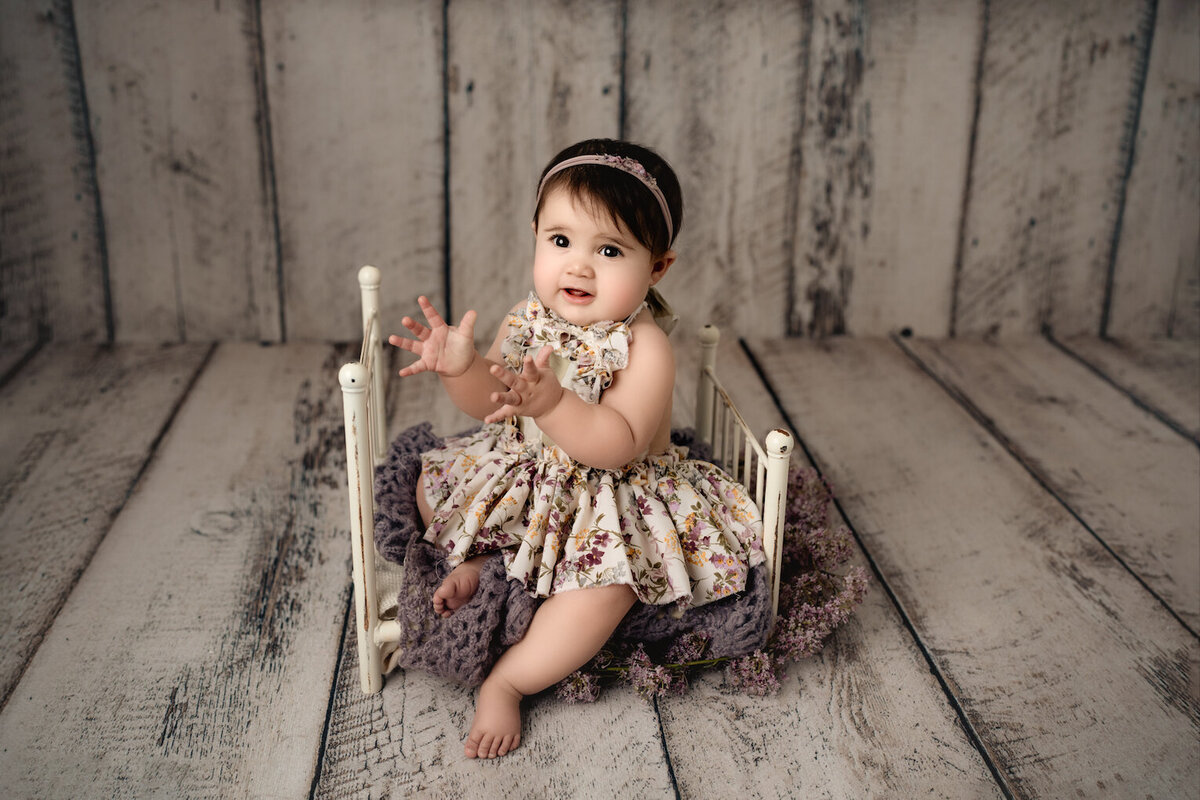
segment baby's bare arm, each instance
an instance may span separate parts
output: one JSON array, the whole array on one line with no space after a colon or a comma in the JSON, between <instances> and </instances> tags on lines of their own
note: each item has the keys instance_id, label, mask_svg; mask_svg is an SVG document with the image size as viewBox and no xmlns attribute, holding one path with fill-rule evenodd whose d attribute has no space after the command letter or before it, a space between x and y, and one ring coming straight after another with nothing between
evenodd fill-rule
<instances>
[{"instance_id":1,"label":"baby's bare arm","mask_svg":"<svg viewBox=\"0 0 1200 800\"><path fill-rule=\"evenodd\" d=\"M627 366L616 373L613 383L604 391L599 404L588 404L572 392L564 391L556 404L548 411L535 418L537 425L574 459L589 466L610 469L619 468L647 452L669 409L674 385L675 366L673 352L665 334L649 320L644 324L636 323Z\"/></svg>"},{"instance_id":2,"label":"baby's bare arm","mask_svg":"<svg viewBox=\"0 0 1200 800\"><path fill-rule=\"evenodd\" d=\"M428 323L428 327L408 317L403 317L402 324L417 338L411 339L394 335L388 338L390 344L412 352L418 356L418 360L398 372L403 378L429 371L437 373L452 401L464 412L478 419L484 419L496 409L497 405L490 397L493 393L506 387L489 373L494 361L476 352L473 339L474 324L476 315L473 310L466 312L458 326L449 326L429 301L423 295L418 301ZM502 324L489 355L497 354L506 328Z\"/></svg>"}]
</instances>

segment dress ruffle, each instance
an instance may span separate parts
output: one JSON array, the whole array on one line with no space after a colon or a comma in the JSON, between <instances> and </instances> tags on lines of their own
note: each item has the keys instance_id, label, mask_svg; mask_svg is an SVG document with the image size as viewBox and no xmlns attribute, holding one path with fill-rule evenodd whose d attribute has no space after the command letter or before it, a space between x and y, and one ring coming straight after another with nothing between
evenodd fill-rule
<instances>
[{"instance_id":1,"label":"dress ruffle","mask_svg":"<svg viewBox=\"0 0 1200 800\"><path fill-rule=\"evenodd\" d=\"M630 585L643 603L699 606L744 590L750 567L762 562L760 517L745 489L712 463L686 459L686 450L673 445L664 453L637 460L619 470L596 469L579 464L552 443L527 442L512 421L485 426L476 433L452 439L421 456L427 496L435 514L425 538L445 550L450 567L478 554L502 549L508 576L520 582L530 594L543 597L569 589L617 584Z\"/></svg>"},{"instance_id":2,"label":"dress ruffle","mask_svg":"<svg viewBox=\"0 0 1200 800\"><path fill-rule=\"evenodd\" d=\"M570 323L550 308L544 306L532 292L525 305L507 317L508 333L502 345L502 356L510 369L520 371L525 354L535 354L548 344L567 369L566 374L560 375L563 385L591 404L597 403L601 394L612 382L614 372L627 366L629 346L632 340L631 323L645 307L645 302L626 320L600 322L585 326Z\"/></svg>"}]
</instances>

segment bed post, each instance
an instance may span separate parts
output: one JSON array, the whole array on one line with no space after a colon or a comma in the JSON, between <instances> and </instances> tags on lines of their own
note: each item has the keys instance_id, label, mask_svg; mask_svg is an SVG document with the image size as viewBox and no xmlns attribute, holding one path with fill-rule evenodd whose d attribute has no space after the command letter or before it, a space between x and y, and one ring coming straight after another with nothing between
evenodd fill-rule
<instances>
[{"instance_id":1,"label":"bed post","mask_svg":"<svg viewBox=\"0 0 1200 800\"><path fill-rule=\"evenodd\" d=\"M368 366L370 377L369 395L367 406L370 422L372 448L377 457L382 457L386 450L383 392L384 369L382 369L382 325L379 312L379 294L381 275L379 268L370 265L361 267L358 273L361 296L363 331L363 360Z\"/></svg>"},{"instance_id":2,"label":"bed post","mask_svg":"<svg viewBox=\"0 0 1200 800\"><path fill-rule=\"evenodd\" d=\"M377 693L382 687L382 663L380 649L375 645L374 634L379 622L373 535L374 523L373 479L374 474L367 394L370 377L367 368L361 363L353 362L344 365L339 372L344 404L350 518L355 609L355 630L358 647L360 676L363 693Z\"/></svg>"},{"instance_id":3,"label":"bed post","mask_svg":"<svg viewBox=\"0 0 1200 800\"><path fill-rule=\"evenodd\" d=\"M793 446L793 438L790 432L782 429L773 429L764 440L768 456L766 472L766 488L762 510L765 559L770 566L772 607L769 630L773 631L778 610L782 561L782 526L785 516L785 506L790 452Z\"/></svg>"},{"instance_id":4,"label":"bed post","mask_svg":"<svg viewBox=\"0 0 1200 800\"><path fill-rule=\"evenodd\" d=\"M713 422L715 389L710 376L715 376L715 368L718 344L720 336L719 329L712 325L706 325L700 330L699 337L701 352L700 372L697 380L696 411L696 435L698 440L706 444L713 444Z\"/></svg>"}]
</instances>

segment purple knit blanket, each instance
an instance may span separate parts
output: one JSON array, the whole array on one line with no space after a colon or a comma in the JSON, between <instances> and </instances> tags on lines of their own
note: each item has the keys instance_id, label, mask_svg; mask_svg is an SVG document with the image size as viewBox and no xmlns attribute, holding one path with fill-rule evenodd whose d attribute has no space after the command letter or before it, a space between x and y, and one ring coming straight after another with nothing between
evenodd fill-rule
<instances>
[{"instance_id":1,"label":"purple knit blanket","mask_svg":"<svg viewBox=\"0 0 1200 800\"><path fill-rule=\"evenodd\" d=\"M419 669L471 686L479 686L502 651L523 638L540 600L527 595L518 582L507 580L500 553L488 557L481 573L479 588L473 598L448 618L437 617L432 610L432 594L449 570L442 552L425 541L414 496L420 470L420 453L442 444L429 423L422 423L403 431L391 445L386 459L375 471L375 539L377 550L384 558L403 565L403 583L397 616L402 631L398 664L405 669ZM614 639L664 645L690 632L705 633L710 639L706 657L739 657L760 648L766 643L770 612L770 589L765 566L752 568L748 588L740 594L689 610L676 620L666 607L636 603L614 635ZM690 448L690 457L710 460L706 448L694 443L691 430L673 430L672 441Z\"/></svg>"}]
</instances>

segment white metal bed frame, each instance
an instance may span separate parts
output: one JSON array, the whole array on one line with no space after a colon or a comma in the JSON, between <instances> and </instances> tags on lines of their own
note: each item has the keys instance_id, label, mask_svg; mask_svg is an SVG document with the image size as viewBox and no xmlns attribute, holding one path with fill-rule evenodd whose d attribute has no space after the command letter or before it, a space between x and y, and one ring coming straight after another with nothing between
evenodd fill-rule
<instances>
[{"instance_id":1,"label":"white metal bed frame","mask_svg":"<svg viewBox=\"0 0 1200 800\"><path fill-rule=\"evenodd\" d=\"M386 455L383 350L379 309L380 271L372 266L363 266L358 273L362 302L363 341L359 360L345 364L339 372L344 404L355 607L355 628L363 693L380 692L383 682L383 647L400 639L399 622L380 619L380 599L377 593L374 536L374 466ZM788 430L774 429L759 443L716 375L716 359L719 331L713 326L705 326L700 333L702 355L696 402L696 437L712 446L714 460L751 491L763 517L764 549L771 585L771 627L777 614L789 456L794 440Z\"/></svg>"}]
</instances>

